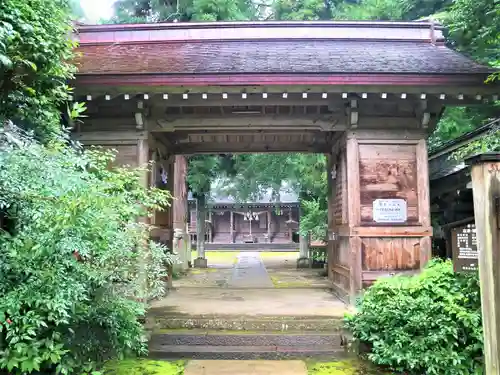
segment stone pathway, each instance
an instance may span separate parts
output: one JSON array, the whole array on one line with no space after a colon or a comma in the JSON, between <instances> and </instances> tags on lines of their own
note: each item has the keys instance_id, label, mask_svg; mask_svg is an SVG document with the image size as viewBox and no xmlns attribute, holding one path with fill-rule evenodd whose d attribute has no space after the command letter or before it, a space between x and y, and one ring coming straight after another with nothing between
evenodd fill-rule
<instances>
[{"instance_id":1,"label":"stone pathway","mask_svg":"<svg viewBox=\"0 0 500 375\"><path fill-rule=\"evenodd\" d=\"M237 257L237 263L234 265L232 274L226 285L231 288L269 288L274 287L271 278L270 278L258 252L240 252Z\"/></svg>"},{"instance_id":2,"label":"stone pathway","mask_svg":"<svg viewBox=\"0 0 500 375\"><path fill-rule=\"evenodd\" d=\"M307 375L307 369L306 365L303 361L295 360L277 361L255 360L193 360L189 361L184 371L184 375L272 375Z\"/></svg>"},{"instance_id":3,"label":"stone pathway","mask_svg":"<svg viewBox=\"0 0 500 375\"><path fill-rule=\"evenodd\" d=\"M180 288L170 293L165 297L151 303L151 313L156 315L165 312L194 315L245 315L255 316L262 315L285 316L328 316L343 317L348 310L345 304L339 300L327 290L320 289L292 288L274 289L268 288L260 289L256 288L252 289L201 288L191 287L189 288Z\"/></svg>"},{"instance_id":4,"label":"stone pathway","mask_svg":"<svg viewBox=\"0 0 500 375\"><path fill-rule=\"evenodd\" d=\"M209 268L203 269L190 269L187 274L178 280L174 280L174 288L244 288L310 288L327 289L331 286L328 278L320 275L321 269L296 269L296 263L297 253L293 252L272 253L248 252L228 252L223 254L217 253L212 259L213 253L207 252Z\"/></svg>"}]
</instances>

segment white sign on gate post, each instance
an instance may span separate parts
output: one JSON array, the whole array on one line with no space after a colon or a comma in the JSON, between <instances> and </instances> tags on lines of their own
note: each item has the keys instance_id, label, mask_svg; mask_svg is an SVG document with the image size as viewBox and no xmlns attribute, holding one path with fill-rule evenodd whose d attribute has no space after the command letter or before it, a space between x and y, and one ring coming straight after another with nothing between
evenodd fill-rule
<instances>
[{"instance_id":1,"label":"white sign on gate post","mask_svg":"<svg viewBox=\"0 0 500 375\"><path fill-rule=\"evenodd\" d=\"M378 223L405 223L407 220L407 204L406 200L402 199L377 199L373 201L373 220Z\"/></svg>"}]
</instances>

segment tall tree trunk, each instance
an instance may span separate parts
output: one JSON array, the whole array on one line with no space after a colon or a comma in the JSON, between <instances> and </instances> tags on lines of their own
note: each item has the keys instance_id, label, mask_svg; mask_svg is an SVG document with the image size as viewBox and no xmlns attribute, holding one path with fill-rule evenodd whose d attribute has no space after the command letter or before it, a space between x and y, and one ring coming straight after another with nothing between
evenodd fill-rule
<instances>
[{"instance_id":1,"label":"tall tree trunk","mask_svg":"<svg viewBox=\"0 0 500 375\"><path fill-rule=\"evenodd\" d=\"M197 196L197 222L196 226L197 236L197 248L198 258L205 258L205 251L204 247L205 241L205 226L206 212L205 208L206 198L204 194Z\"/></svg>"}]
</instances>

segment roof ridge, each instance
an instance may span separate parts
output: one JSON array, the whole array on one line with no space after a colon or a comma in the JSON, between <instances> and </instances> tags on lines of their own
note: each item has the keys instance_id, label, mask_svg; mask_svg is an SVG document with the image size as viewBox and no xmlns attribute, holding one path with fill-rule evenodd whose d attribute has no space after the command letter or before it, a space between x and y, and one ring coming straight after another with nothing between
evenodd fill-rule
<instances>
[{"instance_id":1,"label":"roof ridge","mask_svg":"<svg viewBox=\"0 0 500 375\"><path fill-rule=\"evenodd\" d=\"M440 156L437 154L442 154L447 148L451 148L459 143L466 141L482 134L496 127L500 127L500 117L499 117L481 126L463 134L453 139L446 142L429 153L429 158Z\"/></svg>"},{"instance_id":2,"label":"roof ridge","mask_svg":"<svg viewBox=\"0 0 500 375\"><path fill-rule=\"evenodd\" d=\"M229 21L207 22L181 22L159 23L141 23L119 24L92 24L78 23L76 28L80 31L96 31L125 30L129 31L134 30L157 29L196 29L219 28L239 28L250 27L257 28L292 27L330 27L339 28L343 27L372 28L380 27L393 28L406 28L429 29L433 27L439 30L444 26L431 21L365 21L361 20L341 21L331 21Z\"/></svg>"}]
</instances>

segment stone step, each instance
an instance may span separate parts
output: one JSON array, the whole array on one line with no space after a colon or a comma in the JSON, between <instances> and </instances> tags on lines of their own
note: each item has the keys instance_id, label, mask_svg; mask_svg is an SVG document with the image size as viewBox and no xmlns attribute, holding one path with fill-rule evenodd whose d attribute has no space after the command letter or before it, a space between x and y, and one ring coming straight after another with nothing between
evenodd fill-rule
<instances>
[{"instance_id":1,"label":"stone step","mask_svg":"<svg viewBox=\"0 0 500 375\"><path fill-rule=\"evenodd\" d=\"M194 330L189 330L182 332L177 332L173 330L168 333L156 333L152 335L150 342L150 347L155 347L169 345L182 345L211 346L229 346L233 347L237 346L268 347L306 347L327 346L333 348L341 348L344 343L344 339L341 333L331 333L327 334L319 333L251 333L230 332Z\"/></svg>"},{"instance_id":2,"label":"stone step","mask_svg":"<svg viewBox=\"0 0 500 375\"><path fill-rule=\"evenodd\" d=\"M170 360L179 359L213 359L236 360L266 360L297 359L314 358L315 360L326 359L330 360L344 358L348 355L344 349L325 346L286 347L274 346L228 346L182 345L158 345L150 348L149 354L149 358Z\"/></svg>"},{"instance_id":3,"label":"stone step","mask_svg":"<svg viewBox=\"0 0 500 375\"><path fill-rule=\"evenodd\" d=\"M277 252L290 251L298 251L298 247L299 247L297 243L233 243L235 244L227 243L205 243L205 250L230 251L273 251ZM193 250L195 250L196 246L193 246Z\"/></svg>"},{"instance_id":4,"label":"stone step","mask_svg":"<svg viewBox=\"0 0 500 375\"><path fill-rule=\"evenodd\" d=\"M166 315L161 315L150 315L148 319L148 328L152 331L157 331L163 329L193 329L216 330L245 331L276 331L285 332L289 331L312 332L338 332L343 330L343 317L319 316L302 317L296 316L211 316L176 315L178 314Z\"/></svg>"}]
</instances>

